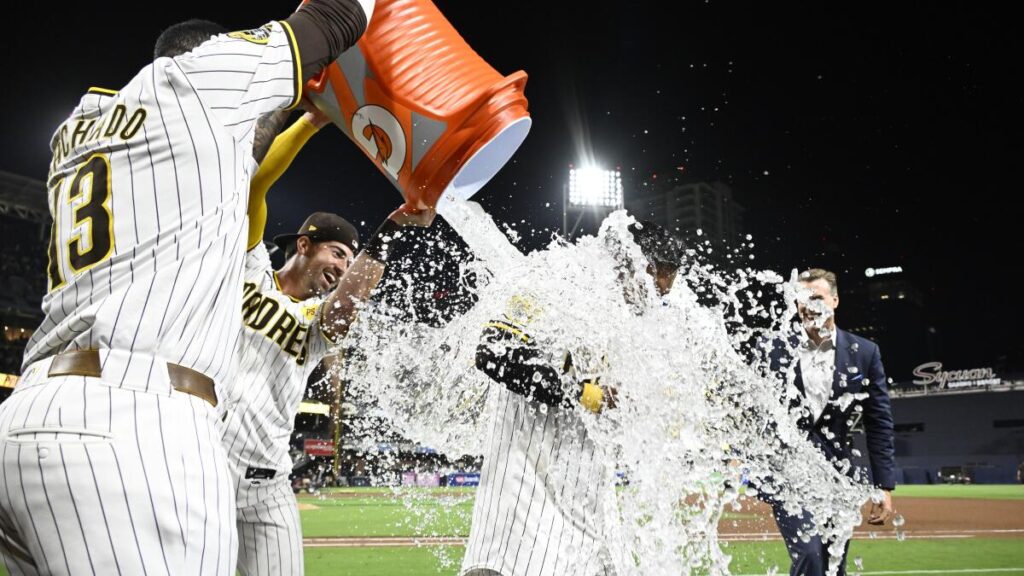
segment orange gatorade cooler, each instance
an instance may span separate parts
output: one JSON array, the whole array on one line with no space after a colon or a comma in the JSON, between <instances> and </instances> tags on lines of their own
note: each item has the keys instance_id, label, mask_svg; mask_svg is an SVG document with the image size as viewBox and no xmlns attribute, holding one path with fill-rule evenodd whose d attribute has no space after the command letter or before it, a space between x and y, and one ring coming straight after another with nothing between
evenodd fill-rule
<instances>
[{"instance_id":1,"label":"orange gatorade cooler","mask_svg":"<svg viewBox=\"0 0 1024 576\"><path fill-rule=\"evenodd\" d=\"M413 207L436 206L440 201L469 198L488 182L510 158L528 134L531 123L524 91L527 75L522 70L504 77L477 55L429 0L377 0L370 24L361 40L307 84L306 95L364 151Z\"/></svg>"}]
</instances>

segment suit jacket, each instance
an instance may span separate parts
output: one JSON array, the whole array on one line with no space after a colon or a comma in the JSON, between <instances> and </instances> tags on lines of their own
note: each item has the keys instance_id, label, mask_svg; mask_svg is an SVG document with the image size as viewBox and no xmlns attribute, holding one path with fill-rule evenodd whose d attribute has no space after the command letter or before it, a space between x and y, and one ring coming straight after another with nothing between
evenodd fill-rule
<instances>
[{"instance_id":1,"label":"suit jacket","mask_svg":"<svg viewBox=\"0 0 1024 576\"><path fill-rule=\"evenodd\" d=\"M808 433L808 437L832 460L852 459L852 446L848 438L858 405L862 411L873 484L889 491L895 487L893 422L887 382L878 346L871 341L837 328L835 354L835 368L830 399L820 416L813 418L809 409L804 409L797 425ZM776 340L769 354L769 363L772 373L784 377L792 366L794 376L793 383L802 395L793 405L803 402L804 386L798 358L791 353L800 342L794 335L788 342Z\"/></svg>"}]
</instances>

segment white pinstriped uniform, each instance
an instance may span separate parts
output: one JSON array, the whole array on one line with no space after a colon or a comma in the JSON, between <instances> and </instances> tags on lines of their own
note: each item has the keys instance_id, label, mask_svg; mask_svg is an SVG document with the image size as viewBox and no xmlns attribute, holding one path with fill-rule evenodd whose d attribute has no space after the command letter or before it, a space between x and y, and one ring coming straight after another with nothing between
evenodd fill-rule
<instances>
[{"instance_id":1,"label":"white pinstriped uniform","mask_svg":"<svg viewBox=\"0 0 1024 576\"><path fill-rule=\"evenodd\" d=\"M257 165L251 157L256 118L296 102L299 81L294 43L284 25L274 22L255 32L217 36L187 55L154 60L117 93L89 91L54 135L49 181L54 228L49 271L52 288L43 301L45 319L27 346L24 379L0 409L0 448L4 470L0 478L0 551L11 574L234 574L236 541L232 485L214 408L202 399L172 390L166 365L169 361L212 377L219 389L233 374L238 333L249 180ZM51 355L80 348L99 350L102 377L46 377Z\"/></svg>"},{"instance_id":2,"label":"white pinstriped uniform","mask_svg":"<svg viewBox=\"0 0 1024 576\"><path fill-rule=\"evenodd\" d=\"M484 455L480 484L476 491L471 530L460 573L471 576L494 574L505 576L613 575L605 545L601 510L608 498L614 498L613 469L606 464L608 458L589 436L577 408L543 407L494 383L498 388L492 428ZM524 322L506 316L504 323L523 334L528 333Z\"/></svg>"},{"instance_id":3,"label":"white pinstriped uniform","mask_svg":"<svg viewBox=\"0 0 1024 576\"><path fill-rule=\"evenodd\" d=\"M612 471L573 410L549 407L545 414L537 404L502 388L498 394L494 422L484 457L480 484L476 491L471 530L462 565L462 574L469 574L476 570L487 570L506 576L547 576L612 574L605 566L606 560L599 509L603 498L614 497L614 491L609 489Z\"/></svg>"},{"instance_id":4,"label":"white pinstriped uniform","mask_svg":"<svg viewBox=\"0 0 1024 576\"><path fill-rule=\"evenodd\" d=\"M292 467L289 451L289 441L308 378L330 347L319 328L320 297L296 302L280 290L266 248L261 243L247 253L242 307L244 327L240 342L238 374L228 387L223 438L236 483L239 543L239 571L244 575L301 575L303 571L302 536L296 502L288 477ZM246 474L252 469L273 470L273 478L264 478L265 474Z\"/></svg>"}]
</instances>

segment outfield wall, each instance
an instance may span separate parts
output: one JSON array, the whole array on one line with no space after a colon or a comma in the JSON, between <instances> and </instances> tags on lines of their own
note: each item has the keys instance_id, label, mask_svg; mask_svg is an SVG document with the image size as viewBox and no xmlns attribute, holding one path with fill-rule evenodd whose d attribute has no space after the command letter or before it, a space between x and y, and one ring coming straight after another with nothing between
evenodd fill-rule
<instances>
[{"instance_id":1,"label":"outfield wall","mask_svg":"<svg viewBox=\"0 0 1024 576\"><path fill-rule=\"evenodd\" d=\"M893 413L896 430L895 444L898 482L909 484L937 483L939 470L944 467L965 466L975 483L1015 483L1017 467L1024 461L1024 390L893 398ZM862 433L855 436L855 443L862 454L867 454Z\"/></svg>"}]
</instances>

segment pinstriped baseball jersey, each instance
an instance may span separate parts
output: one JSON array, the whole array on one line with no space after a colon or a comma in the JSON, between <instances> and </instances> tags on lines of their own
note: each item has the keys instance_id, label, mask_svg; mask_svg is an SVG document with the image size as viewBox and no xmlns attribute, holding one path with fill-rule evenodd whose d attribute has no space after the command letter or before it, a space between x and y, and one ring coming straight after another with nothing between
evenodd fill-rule
<instances>
[{"instance_id":1,"label":"pinstriped baseball jersey","mask_svg":"<svg viewBox=\"0 0 1024 576\"><path fill-rule=\"evenodd\" d=\"M242 305L243 327L240 343L238 372L227 388L224 441L230 461L238 474L238 506L248 506L256 495L247 489L254 483L244 477L248 467L276 470L274 481L286 481L292 465L288 451L295 418L310 374L328 351L329 343L319 330L320 297L297 302L281 291L266 249L261 243L247 253Z\"/></svg>"},{"instance_id":2,"label":"pinstriped baseball jersey","mask_svg":"<svg viewBox=\"0 0 1024 576\"><path fill-rule=\"evenodd\" d=\"M296 103L300 78L293 39L283 23L271 23L257 30L217 36L191 52L174 58L160 58L144 68L118 92L91 89L52 137L53 158L48 179L53 226L49 250L49 292L43 300L44 320L27 347L25 365L67 349L114 349L162 359L197 370L221 384L230 371L240 318L240 284L246 234L245 217L250 176L257 169L251 153L256 121L263 114ZM103 375L114 380L145 379L152 368L152 361L127 362L121 374Z\"/></svg>"},{"instance_id":3,"label":"pinstriped baseball jersey","mask_svg":"<svg viewBox=\"0 0 1024 576\"><path fill-rule=\"evenodd\" d=\"M606 574L601 516L602 499L614 496L610 468L603 462L606 457L588 436L578 414L569 409L548 408L546 412L536 403L503 389L498 392L492 429L484 456L481 480L476 492L471 531L462 565L464 573L476 569L489 569L505 576L550 576L572 574L589 575Z\"/></svg>"},{"instance_id":4,"label":"pinstriped baseball jersey","mask_svg":"<svg viewBox=\"0 0 1024 576\"><path fill-rule=\"evenodd\" d=\"M251 155L256 118L298 99L298 60L286 25L274 23L258 30L215 37L187 55L154 60L118 92L91 90L54 134L49 181L52 225L48 271L50 290L43 302L44 320L28 345L25 361L26 378L0 408L0 494L0 555L12 574L235 574L237 539L230 474L212 404L172 388L167 362L183 365L208 375L221 387L235 365L249 180L256 167ZM48 368L57 352L88 348L99 349L101 377L49 376Z\"/></svg>"},{"instance_id":5,"label":"pinstriped baseball jersey","mask_svg":"<svg viewBox=\"0 0 1024 576\"><path fill-rule=\"evenodd\" d=\"M497 392L492 428L485 450L480 484L476 493L471 530L462 565L463 575L478 570L490 570L505 576L546 576L610 574L603 532L603 509L614 495L612 470L606 462L610 458L589 436L578 408L550 407L541 405L502 387ZM522 338L530 338L528 326L544 314L523 299L513 299L511 309L502 322L492 323ZM593 371L591 366L580 366L583 372Z\"/></svg>"}]
</instances>

